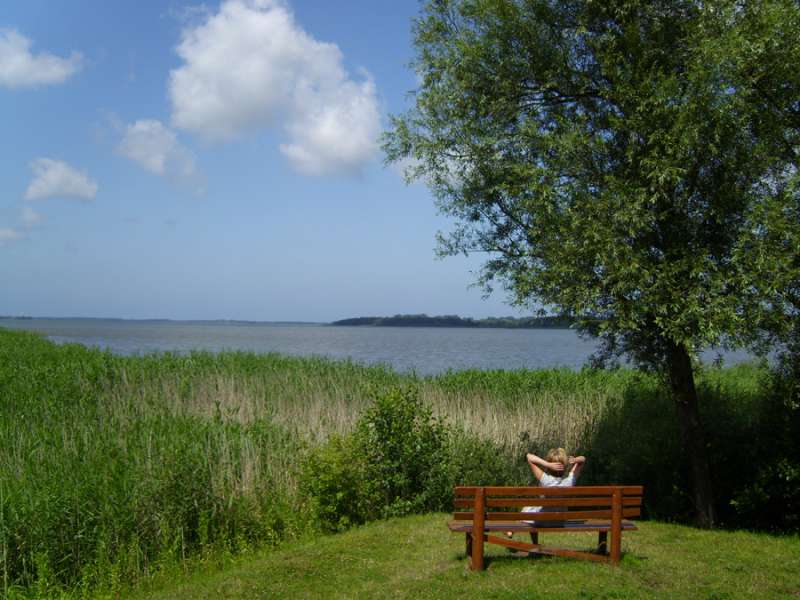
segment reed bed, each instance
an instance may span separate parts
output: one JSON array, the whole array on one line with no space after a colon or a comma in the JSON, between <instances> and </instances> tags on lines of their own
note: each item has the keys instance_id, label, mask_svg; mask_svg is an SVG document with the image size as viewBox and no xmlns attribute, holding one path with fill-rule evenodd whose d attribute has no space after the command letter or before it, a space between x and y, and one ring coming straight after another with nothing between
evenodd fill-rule
<instances>
[{"instance_id":1,"label":"reed bed","mask_svg":"<svg viewBox=\"0 0 800 600\"><path fill-rule=\"evenodd\" d=\"M245 425L266 418L312 444L324 443L332 434L342 435L350 430L361 412L378 392L395 387L414 388L436 415L465 430L515 451L530 443L556 443L572 448L587 447L595 422L603 416L605 407L621 400L626 389L633 384L657 387L657 381L632 371L586 371L578 373L564 369L537 371L468 371L421 378L412 374L400 375L380 366L363 366L345 361L288 358L276 355L252 355L237 353L213 356L199 353L184 357L164 355L123 363L118 380L103 394L109 410L118 414L121 406L132 404L126 414L141 417L153 410L175 416L228 419Z\"/></svg>"}]
</instances>

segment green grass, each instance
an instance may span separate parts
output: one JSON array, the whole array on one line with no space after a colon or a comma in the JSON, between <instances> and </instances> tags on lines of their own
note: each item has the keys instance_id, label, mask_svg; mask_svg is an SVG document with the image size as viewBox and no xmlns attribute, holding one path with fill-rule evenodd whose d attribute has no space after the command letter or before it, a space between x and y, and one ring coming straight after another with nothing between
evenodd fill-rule
<instances>
[{"instance_id":1,"label":"green grass","mask_svg":"<svg viewBox=\"0 0 800 600\"><path fill-rule=\"evenodd\" d=\"M487 546L488 570L478 573L470 572L463 554L463 536L446 530L447 515L435 514L378 522L341 534L288 544L278 550L239 559L221 570L178 577L156 578L132 597L141 599L258 598L520 598L698 598L707 599L762 598L800 598L800 539L742 532L705 531L677 525L641 521L640 530L623 535L623 558L619 567L560 558L521 558L497 546ZM589 549L597 538L591 534L542 534L542 542Z\"/></svg>"}]
</instances>

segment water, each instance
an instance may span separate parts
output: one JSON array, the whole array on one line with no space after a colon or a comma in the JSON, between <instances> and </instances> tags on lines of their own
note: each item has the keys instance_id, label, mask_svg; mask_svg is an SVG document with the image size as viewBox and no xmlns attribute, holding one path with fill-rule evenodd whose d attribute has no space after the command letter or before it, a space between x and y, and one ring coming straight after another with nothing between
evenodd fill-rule
<instances>
[{"instance_id":1,"label":"water","mask_svg":"<svg viewBox=\"0 0 800 600\"><path fill-rule=\"evenodd\" d=\"M348 327L313 324L102 320L98 319L0 319L0 326L41 332L57 343L76 343L108 349L115 353L128 355L159 351L186 352L193 350L242 350L262 353L271 352L300 356L322 356L338 359L348 358L363 364L384 363L401 372L412 371L425 375L440 373L448 370L481 369L504 369L562 367L577 369L584 365L596 348L596 342L582 339L573 330L551 329L503 329L388 327ZM731 364L751 359L745 352L724 353L725 364ZM717 353L707 351L702 358L713 361Z\"/></svg>"}]
</instances>

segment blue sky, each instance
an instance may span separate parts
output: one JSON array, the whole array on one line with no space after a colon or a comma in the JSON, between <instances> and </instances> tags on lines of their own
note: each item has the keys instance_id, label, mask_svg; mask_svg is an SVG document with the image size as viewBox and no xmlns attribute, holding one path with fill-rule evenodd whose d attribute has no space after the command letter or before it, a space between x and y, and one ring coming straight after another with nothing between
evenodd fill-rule
<instances>
[{"instance_id":1,"label":"blue sky","mask_svg":"<svg viewBox=\"0 0 800 600\"><path fill-rule=\"evenodd\" d=\"M470 288L481 257L435 259L435 233L451 225L436 212L430 192L421 184L406 185L396 169L384 167L376 138L387 125L387 115L404 110L416 77L406 66L412 57L410 21L418 12L417 1L232 0L202 4L156 1L22 0L0 3L0 282L0 314L142 318L292 320L325 321L354 316L404 313L453 314L477 317L512 314L501 291L486 300L479 289Z\"/></svg>"}]
</instances>

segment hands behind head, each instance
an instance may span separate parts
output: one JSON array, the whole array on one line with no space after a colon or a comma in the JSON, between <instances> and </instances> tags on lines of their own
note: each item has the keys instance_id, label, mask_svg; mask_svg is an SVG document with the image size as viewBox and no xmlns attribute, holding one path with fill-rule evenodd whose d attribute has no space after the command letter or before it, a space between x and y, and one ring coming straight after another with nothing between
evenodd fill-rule
<instances>
[{"instance_id":1,"label":"hands behind head","mask_svg":"<svg viewBox=\"0 0 800 600\"><path fill-rule=\"evenodd\" d=\"M549 462L548 464L548 468L552 471L557 472L559 473L564 471L564 466L562 463L558 462Z\"/></svg>"}]
</instances>

